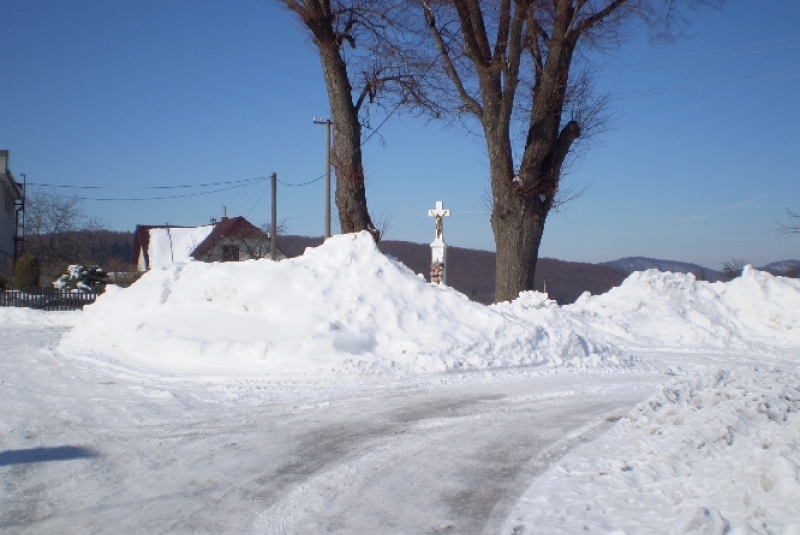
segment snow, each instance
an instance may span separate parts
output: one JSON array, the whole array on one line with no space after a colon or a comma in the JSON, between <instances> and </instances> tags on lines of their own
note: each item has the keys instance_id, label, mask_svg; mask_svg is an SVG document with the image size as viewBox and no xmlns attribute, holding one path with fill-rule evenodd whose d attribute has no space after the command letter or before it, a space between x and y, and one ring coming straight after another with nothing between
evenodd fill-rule
<instances>
[{"instance_id":1,"label":"snow","mask_svg":"<svg viewBox=\"0 0 800 535\"><path fill-rule=\"evenodd\" d=\"M98 354L112 364L160 375L219 377L250 377L311 380L346 374L420 374L457 369L539 365L547 367L596 368L631 367L631 358L619 351L567 330L546 328L471 301L453 289L431 285L399 263L381 254L368 233L336 236L298 258L277 263L264 259L233 263L209 264L189 260L149 271L129 289L111 288L92 305L85 307L82 319L63 339L60 350L70 354Z\"/></svg>"},{"instance_id":2,"label":"snow","mask_svg":"<svg viewBox=\"0 0 800 535\"><path fill-rule=\"evenodd\" d=\"M149 230L149 244L148 249L149 263L150 269L161 269L176 263L189 261L192 252L213 232L214 225L206 225L197 227L177 227L155 228Z\"/></svg>"},{"instance_id":3,"label":"snow","mask_svg":"<svg viewBox=\"0 0 800 535\"><path fill-rule=\"evenodd\" d=\"M554 323L608 344L630 348L678 349L692 351L707 350L773 352L777 348L796 348L800 346L800 280L773 276L746 266L742 276L728 283L698 281L693 274L665 273L654 270L633 273L618 287L598 296L584 294L572 305L561 307L538 292L525 293L512 303L501 304L497 307L537 324Z\"/></svg>"},{"instance_id":4,"label":"snow","mask_svg":"<svg viewBox=\"0 0 800 535\"><path fill-rule=\"evenodd\" d=\"M502 533L720 533L800 533L800 372L796 369L779 369L766 367L729 370L709 369L670 381L604 436L589 446L576 449L545 473L521 499Z\"/></svg>"},{"instance_id":5,"label":"snow","mask_svg":"<svg viewBox=\"0 0 800 535\"><path fill-rule=\"evenodd\" d=\"M18 325L48 327L71 327L81 319L80 312L68 312L64 311L52 312L44 312L37 310L26 308L18 308L10 307L6 308L0 307L0 325Z\"/></svg>"},{"instance_id":6,"label":"snow","mask_svg":"<svg viewBox=\"0 0 800 535\"><path fill-rule=\"evenodd\" d=\"M299 258L277 263L265 260L210 265L186 259L151 270L129 289L111 288L82 312L60 313L0 308L0 515L0 528L20 533L107 532L194 533L565 533L800 533L800 282L746 267L742 277L727 283L698 282L692 274L635 272L617 289L561 307L541 293L527 292L513 302L484 307L451 289L432 285L377 250L367 234L337 236Z\"/></svg>"}]
</instances>

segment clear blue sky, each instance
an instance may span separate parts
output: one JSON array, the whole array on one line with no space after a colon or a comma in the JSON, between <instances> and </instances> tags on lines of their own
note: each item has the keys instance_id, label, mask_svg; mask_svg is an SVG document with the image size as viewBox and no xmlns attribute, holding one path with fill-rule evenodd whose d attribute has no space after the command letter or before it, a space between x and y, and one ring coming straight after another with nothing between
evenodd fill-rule
<instances>
[{"instance_id":1,"label":"clear blue sky","mask_svg":"<svg viewBox=\"0 0 800 535\"><path fill-rule=\"evenodd\" d=\"M282 182L297 184L319 177L324 171L324 127L313 125L312 117L328 117L327 101L316 51L298 22L274 0L74 0L2 0L0 42L0 147L10 150L11 170L33 183L117 187L186 185L244 180L276 173ZM800 256L800 238L777 233L778 221L787 221L786 210L800 211L800 3L795 0L734 0L723 11L703 10L696 15L688 37L668 46L637 38L604 59L598 87L612 92L612 126L574 166L567 182L587 191L549 218L540 255L568 260L598 262L636 255L696 262L718 270L723 261L740 257L756 265ZM485 201L489 172L482 138L402 114L394 117L365 146L368 202L374 215L384 212L392 218L387 239L429 242L435 229L426 211L441 199L453 214L445 223L445 238L450 245L494 249ZM132 230L136 224L198 225L220 216L223 203L231 216L242 214L258 225L269 220L268 182L201 196L143 202L86 201L83 208L113 230ZM323 182L304 187L279 186L279 216L295 234L322 235ZM96 197L153 197L205 190L119 190L72 190L73 194Z\"/></svg>"}]
</instances>

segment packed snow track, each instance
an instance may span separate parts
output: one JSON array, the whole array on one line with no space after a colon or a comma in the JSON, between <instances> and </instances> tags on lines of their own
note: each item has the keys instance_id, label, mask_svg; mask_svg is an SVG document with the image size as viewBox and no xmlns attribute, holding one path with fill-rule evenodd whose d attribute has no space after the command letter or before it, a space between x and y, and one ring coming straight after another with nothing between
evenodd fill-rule
<instances>
[{"instance_id":1,"label":"packed snow track","mask_svg":"<svg viewBox=\"0 0 800 535\"><path fill-rule=\"evenodd\" d=\"M497 533L519 497L528 489L533 478L578 443L594 439L651 393L656 376L645 374L597 374L529 376L522 372L448 374L398 381L279 385L252 381L184 382L130 375L92 362L64 358L56 348L65 328L15 325L0 327L0 410L0 531L7 533L265 533Z\"/></svg>"}]
</instances>

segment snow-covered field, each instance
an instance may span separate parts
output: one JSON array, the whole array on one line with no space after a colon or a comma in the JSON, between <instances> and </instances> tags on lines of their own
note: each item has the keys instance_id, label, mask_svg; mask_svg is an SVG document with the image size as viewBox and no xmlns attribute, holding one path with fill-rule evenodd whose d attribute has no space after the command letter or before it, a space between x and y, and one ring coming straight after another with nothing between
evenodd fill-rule
<instances>
[{"instance_id":1,"label":"snow-covered field","mask_svg":"<svg viewBox=\"0 0 800 535\"><path fill-rule=\"evenodd\" d=\"M187 261L154 269L129 289L113 288L81 313L43 313L20 309L0 309L0 531L11 533L507 533L800 533L800 282L748 269L732 283L701 283L689 275L652 272L635 273L617 289L562 307L533 291L512 302L484 307L447 288L432 286L397 262L380 254L367 235L337 236L302 257L275 264L266 260L212 265Z\"/></svg>"}]
</instances>

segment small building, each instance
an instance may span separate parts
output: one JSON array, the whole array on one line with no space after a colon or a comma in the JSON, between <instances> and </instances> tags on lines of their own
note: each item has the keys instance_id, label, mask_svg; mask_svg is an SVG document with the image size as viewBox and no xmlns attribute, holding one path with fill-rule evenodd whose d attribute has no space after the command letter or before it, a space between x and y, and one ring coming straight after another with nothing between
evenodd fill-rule
<instances>
[{"instance_id":1,"label":"small building","mask_svg":"<svg viewBox=\"0 0 800 535\"><path fill-rule=\"evenodd\" d=\"M134 235L134 253L133 264L137 266L137 271L146 271L193 258L205 262L224 262L266 258L270 258L270 236L241 216L230 218L223 216L221 220L204 226L192 227L161 225L137 225ZM279 261L287 257L278 248L276 257Z\"/></svg>"},{"instance_id":2,"label":"small building","mask_svg":"<svg viewBox=\"0 0 800 535\"><path fill-rule=\"evenodd\" d=\"M8 167L9 155L8 150L0 150L0 204L0 242L0 273L10 276L13 271L13 263L16 257L16 249L18 242L19 213L22 209L23 191L22 185L16 181Z\"/></svg>"}]
</instances>

